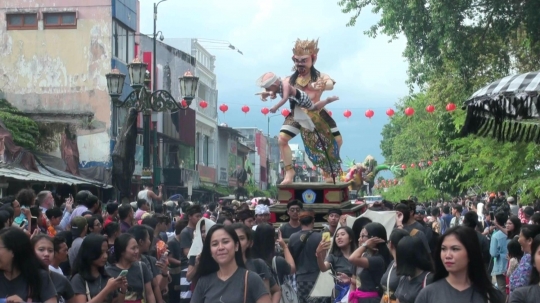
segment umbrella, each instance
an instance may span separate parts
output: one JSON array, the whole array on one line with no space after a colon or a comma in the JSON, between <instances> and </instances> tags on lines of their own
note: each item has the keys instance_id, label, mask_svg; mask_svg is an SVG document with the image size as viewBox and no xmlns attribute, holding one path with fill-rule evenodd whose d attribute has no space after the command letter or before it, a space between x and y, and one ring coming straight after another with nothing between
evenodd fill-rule
<instances>
[{"instance_id":1,"label":"umbrella","mask_svg":"<svg viewBox=\"0 0 540 303\"><path fill-rule=\"evenodd\" d=\"M471 95L465 103L463 108L467 110L466 120L461 131L462 136L473 134L485 137L493 137L501 141L512 141L535 142L540 144L540 104L538 96L540 91L540 71L504 77L481 88Z\"/></svg>"}]
</instances>

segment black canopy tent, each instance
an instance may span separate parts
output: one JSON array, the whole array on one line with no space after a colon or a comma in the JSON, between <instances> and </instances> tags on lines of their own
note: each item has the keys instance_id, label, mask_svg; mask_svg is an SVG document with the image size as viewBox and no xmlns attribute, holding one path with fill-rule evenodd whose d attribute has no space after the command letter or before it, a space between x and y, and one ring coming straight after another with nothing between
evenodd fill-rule
<instances>
[{"instance_id":1,"label":"black canopy tent","mask_svg":"<svg viewBox=\"0 0 540 303\"><path fill-rule=\"evenodd\" d=\"M493 82L476 91L464 104L464 108L467 112L466 119L461 132L462 137L472 134L484 137L493 137L500 141L511 141L534 142L540 145L540 101L538 97L540 90L540 70L506 77Z\"/></svg>"}]
</instances>

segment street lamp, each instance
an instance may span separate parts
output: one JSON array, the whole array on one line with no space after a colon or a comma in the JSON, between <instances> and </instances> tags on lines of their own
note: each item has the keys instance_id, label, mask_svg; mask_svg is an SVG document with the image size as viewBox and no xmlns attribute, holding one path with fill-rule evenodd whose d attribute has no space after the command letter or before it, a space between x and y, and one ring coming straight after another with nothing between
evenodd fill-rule
<instances>
[{"instance_id":1,"label":"street lamp","mask_svg":"<svg viewBox=\"0 0 540 303\"><path fill-rule=\"evenodd\" d=\"M113 103L114 107L134 108L139 112L143 112L143 144L144 148L143 161L143 175L144 179L150 179L152 175L150 167L150 120L152 111L160 112L167 111L171 111L186 110L192 102L195 97L198 85L199 78L192 75L188 70L183 76L179 78L181 94L183 99L181 102L177 102L169 92L165 90L155 90L152 92L146 89L144 83L147 70L147 64L135 58L133 62L128 65L128 71L131 81L130 86L134 89L124 100L120 100L125 82L126 75L121 73L118 69L114 69L106 75L108 91Z\"/></svg>"}]
</instances>

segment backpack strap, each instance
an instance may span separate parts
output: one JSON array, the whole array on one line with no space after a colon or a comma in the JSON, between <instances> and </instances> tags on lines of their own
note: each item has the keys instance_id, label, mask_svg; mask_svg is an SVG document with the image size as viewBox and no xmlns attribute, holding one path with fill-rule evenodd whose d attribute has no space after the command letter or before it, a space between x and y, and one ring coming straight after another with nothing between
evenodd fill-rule
<instances>
[{"instance_id":1,"label":"backpack strap","mask_svg":"<svg viewBox=\"0 0 540 303\"><path fill-rule=\"evenodd\" d=\"M422 288L425 288L426 287L427 279L428 275L429 277L430 272L428 272L424 278L422 286Z\"/></svg>"},{"instance_id":2,"label":"backpack strap","mask_svg":"<svg viewBox=\"0 0 540 303\"><path fill-rule=\"evenodd\" d=\"M281 286L282 283L281 282L279 279L279 274L277 268L277 263L276 265L277 261L276 263L277 256L274 256L272 260L272 268L276 276L277 283Z\"/></svg>"},{"instance_id":3,"label":"backpack strap","mask_svg":"<svg viewBox=\"0 0 540 303\"><path fill-rule=\"evenodd\" d=\"M302 241L300 249L293 255L293 259L294 259L296 263L296 259L297 260L304 249L308 239L313 233L315 231L311 230L305 235L303 240Z\"/></svg>"}]
</instances>

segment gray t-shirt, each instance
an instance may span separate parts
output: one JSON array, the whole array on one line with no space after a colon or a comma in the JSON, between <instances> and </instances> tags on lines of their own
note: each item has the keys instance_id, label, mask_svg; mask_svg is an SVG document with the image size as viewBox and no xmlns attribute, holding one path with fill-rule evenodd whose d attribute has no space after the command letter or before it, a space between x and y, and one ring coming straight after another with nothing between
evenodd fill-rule
<instances>
[{"instance_id":1,"label":"gray t-shirt","mask_svg":"<svg viewBox=\"0 0 540 303\"><path fill-rule=\"evenodd\" d=\"M331 264L331 268L332 268L334 273L343 273L351 277L355 271L355 266L350 263L349 260L342 255L338 255L330 254L326 257L325 261Z\"/></svg>"},{"instance_id":2,"label":"gray t-shirt","mask_svg":"<svg viewBox=\"0 0 540 303\"><path fill-rule=\"evenodd\" d=\"M247 285L245 283L245 277L246 269L242 268L238 268L234 274L225 281L218 279L217 272L204 276L199 279L192 295L191 302L204 303L214 303L218 302L227 303L236 303L240 302L255 303L263 296L269 294L262 280L257 273L249 271L247 279ZM246 285L247 289L246 299L244 302L244 292Z\"/></svg>"},{"instance_id":3,"label":"gray t-shirt","mask_svg":"<svg viewBox=\"0 0 540 303\"><path fill-rule=\"evenodd\" d=\"M282 237L282 238L287 239L285 238L290 238L291 235L301 230L301 225L300 225L297 227L293 227L288 223L284 223L286 224L281 225L279 229L280 229Z\"/></svg>"},{"instance_id":4,"label":"gray t-shirt","mask_svg":"<svg viewBox=\"0 0 540 303\"><path fill-rule=\"evenodd\" d=\"M68 252L69 262L71 268L73 268L75 259L76 259L77 255L84 238L78 237L74 240L73 239L72 245Z\"/></svg>"},{"instance_id":5,"label":"gray t-shirt","mask_svg":"<svg viewBox=\"0 0 540 303\"><path fill-rule=\"evenodd\" d=\"M315 253L318 246L322 239L322 233L315 231L307 238L306 243L302 251L300 252L302 245L302 239L308 236L310 231L305 230L293 234L289 239L288 246L290 251L293 256L296 266L296 280L303 282L315 282L319 275L319 270Z\"/></svg>"},{"instance_id":6,"label":"gray t-shirt","mask_svg":"<svg viewBox=\"0 0 540 303\"><path fill-rule=\"evenodd\" d=\"M387 288L389 287L390 289L390 296L392 296L398 287L400 279L397 275L397 270L395 266L395 262L396 261L392 260L387 268L386 272L383 275L381 279L381 284L386 295L387 291L388 292ZM390 278L388 280L388 278L390 274Z\"/></svg>"},{"instance_id":7,"label":"gray t-shirt","mask_svg":"<svg viewBox=\"0 0 540 303\"><path fill-rule=\"evenodd\" d=\"M50 271L49 273L52 281L59 297L58 300L59 303L65 302L69 300L74 296L74 292L72 286L67 278L63 275L56 272Z\"/></svg>"},{"instance_id":8,"label":"gray t-shirt","mask_svg":"<svg viewBox=\"0 0 540 303\"><path fill-rule=\"evenodd\" d=\"M105 287L107 283L109 278L105 276L100 276L93 281L85 281L81 275L77 274L71 279L71 284L73 288L74 295L81 295L81 294L86 296L86 284L88 284L88 288L91 298L96 297ZM107 297L106 302L112 302L113 298L116 294L116 292L111 292Z\"/></svg>"},{"instance_id":9,"label":"gray t-shirt","mask_svg":"<svg viewBox=\"0 0 540 303\"><path fill-rule=\"evenodd\" d=\"M414 303L416 298L418 294L424 287L424 281L426 285L430 284L433 277L433 275L428 272L424 272L416 277L409 279L409 277L403 276L400 279L399 284L394 294L400 303Z\"/></svg>"},{"instance_id":10,"label":"gray t-shirt","mask_svg":"<svg viewBox=\"0 0 540 303\"><path fill-rule=\"evenodd\" d=\"M4 274L0 274L0 285L3 287L0 287L0 298L5 298L10 296L17 295L26 302L28 297L28 292L29 288L27 283L23 276L19 275L15 278L11 280L7 279ZM43 270L39 270L40 278L42 282L41 289L40 293L33 296L32 301L37 302L44 302L49 299L57 297L57 293L51 278L48 271Z\"/></svg>"},{"instance_id":11,"label":"gray t-shirt","mask_svg":"<svg viewBox=\"0 0 540 303\"><path fill-rule=\"evenodd\" d=\"M480 293L476 292L472 286L462 291L457 290L448 283L446 279L443 278L426 286L425 288L421 290L414 302L417 303L431 303L435 302L440 303L454 303L458 302L475 303L485 303L484 299ZM489 301L492 303L497 303L501 302L500 298L495 298L497 299Z\"/></svg>"},{"instance_id":12,"label":"gray t-shirt","mask_svg":"<svg viewBox=\"0 0 540 303\"><path fill-rule=\"evenodd\" d=\"M540 298L540 285L530 285L532 286L527 286L518 288L511 293L509 302L512 303L536 303L538 302L538 298Z\"/></svg>"},{"instance_id":13,"label":"gray t-shirt","mask_svg":"<svg viewBox=\"0 0 540 303\"><path fill-rule=\"evenodd\" d=\"M148 268L144 262L135 262L128 270L127 278L128 286L125 297L125 301L134 301L143 299L143 290L146 284L152 281L153 276L151 272ZM107 273L113 278L119 277L118 276L122 270L122 269L114 265L110 265L106 267ZM143 275L141 277L141 266Z\"/></svg>"},{"instance_id":14,"label":"gray t-shirt","mask_svg":"<svg viewBox=\"0 0 540 303\"><path fill-rule=\"evenodd\" d=\"M146 264L151 273L153 278L156 277L161 274L161 272L157 266L156 267L157 259L152 256L143 254L142 256L141 254L141 261L145 264Z\"/></svg>"}]
</instances>

